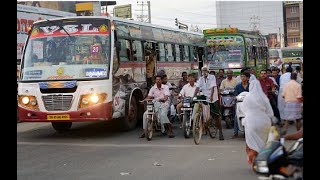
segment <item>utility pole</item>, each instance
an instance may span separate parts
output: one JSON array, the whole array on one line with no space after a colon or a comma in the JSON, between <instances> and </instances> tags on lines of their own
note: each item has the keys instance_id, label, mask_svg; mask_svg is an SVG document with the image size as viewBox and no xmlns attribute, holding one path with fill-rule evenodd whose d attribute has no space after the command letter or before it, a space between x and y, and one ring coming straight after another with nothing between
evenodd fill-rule
<instances>
[{"instance_id":1,"label":"utility pole","mask_svg":"<svg viewBox=\"0 0 320 180\"><path fill-rule=\"evenodd\" d=\"M279 31L280 45L280 49L282 47L282 43L281 32L281 28L279 26Z\"/></svg>"},{"instance_id":2,"label":"utility pole","mask_svg":"<svg viewBox=\"0 0 320 180\"><path fill-rule=\"evenodd\" d=\"M148 0L146 4L145 1L140 1L142 2L137 1L137 5L142 7L141 8L141 9L136 10L136 11L140 11L141 12L140 16L138 13L137 18L137 19L141 21L142 22L147 22L151 23L151 15L150 0L149 2ZM145 11L144 6L147 6L148 8L148 15L145 15L144 13Z\"/></svg>"},{"instance_id":3,"label":"utility pole","mask_svg":"<svg viewBox=\"0 0 320 180\"><path fill-rule=\"evenodd\" d=\"M286 7L285 2L282 2L283 10L283 16L284 30L284 47L287 47L288 43L287 45L287 24L286 11Z\"/></svg>"},{"instance_id":4,"label":"utility pole","mask_svg":"<svg viewBox=\"0 0 320 180\"><path fill-rule=\"evenodd\" d=\"M150 1L147 1L148 7L148 15L149 23L151 23L151 10Z\"/></svg>"},{"instance_id":5,"label":"utility pole","mask_svg":"<svg viewBox=\"0 0 320 180\"><path fill-rule=\"evenodd\" d=\"M259 16L257 16L253 15L250 19L250 24L252 31L259 31L260 22L257 21L261 21L260 20Z\"/></svg>"}]
</instances>

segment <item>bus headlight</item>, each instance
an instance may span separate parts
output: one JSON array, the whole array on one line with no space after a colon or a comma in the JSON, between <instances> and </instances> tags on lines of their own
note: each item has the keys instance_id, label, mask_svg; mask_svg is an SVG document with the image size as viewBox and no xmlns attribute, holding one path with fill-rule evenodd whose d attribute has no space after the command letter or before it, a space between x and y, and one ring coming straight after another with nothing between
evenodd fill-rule
<instances>
[{"instance_id":1,"label":"bus headlight","mask_svg":"<svg viewBox=\"0 0 320 180\"><path fill-rule=\"evenodd\" d=\"M107 96L107 94L105 93L95 93L93 94L89 94L81 95L79 103L79 108L83 108L91 106L97 104L102 103L106 100Z\"/></svg>"},{"instance_id":2,"label":"bus headlight","mask_svg":"<svg viewBox=\"0 0 320 180\"><path fill-rule=\"evenodd\" d=\"M83 104L86 105L89 103L88 99L87 98L83 98L82 101Z\"/></svg>"},{"instance_id":3,"label":"bus headlight","mask_svg":"<svg viewBox=\"0 0 320 180\"><path fill-rule=\"evenodd\" d=\"M29 97L25 96L27 97L23 97L22 99L22 103L25 105L27 105L28 104L30 100Z\"/></svg>"},{"instance_id":4,"label":"bus headlight","mask_svg":"<svg viewBox=\"0 0 320 180\"><path fill-rule=\"evenodd\" d=\"M95 94L93 94L90 98L90 99L92 103L96 103L99 102L99 96Z\"/></svg>"},{"instance_id":5,"label":"bus headlight","mask_svg":"<svg viewBox=\"0 0 320 180\"><path fill-rule=\"evenodd\" d=\"M39 109L36 97L34 96L23 95L19 95L18 98L18 102L20 106L21 104L21 106L32 110L36 110L38 111Z\"/></svg>"}]
</instances>

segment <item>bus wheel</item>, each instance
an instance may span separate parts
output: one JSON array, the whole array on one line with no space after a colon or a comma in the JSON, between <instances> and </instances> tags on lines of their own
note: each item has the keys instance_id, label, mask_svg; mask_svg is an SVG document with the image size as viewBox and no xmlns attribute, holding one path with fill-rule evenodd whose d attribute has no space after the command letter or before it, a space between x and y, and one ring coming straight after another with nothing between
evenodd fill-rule
<instances>
[{"instance_id":1,"label":"bus wheel","mask_svg":"<svg viewBox=\"0 0 320 180\"><path fill-rule=\"evenodd\" d=\"M131 101L129 105L128 114L123 120L123 126L125 130L131 130L135 128L137 123L138 113L138 107L136 99L136 97L132 96Z\"/></svg>"},{"instance_id":2,"label":"bus wheel","mask_svg":"<svg viewBox=\"0 0 320 180\"><path fill-rule=\"evenodd\" d=\"M60 133L66 132L66 131L70 130L71 126L72 126L72 122L52 122L52 125L55 130Z\"/></svg>"}]
</instances>

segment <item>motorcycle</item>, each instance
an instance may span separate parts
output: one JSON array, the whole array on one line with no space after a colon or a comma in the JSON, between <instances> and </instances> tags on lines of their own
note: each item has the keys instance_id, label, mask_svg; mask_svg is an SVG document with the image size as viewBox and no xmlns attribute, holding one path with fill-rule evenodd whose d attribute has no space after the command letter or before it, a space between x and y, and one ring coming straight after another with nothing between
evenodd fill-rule
<instances>
[{"instance_id":1,"label":"motorcycle","mask_svg":"<svg viewBox=\"0 0 320 180\"><path fill-rule=\"evenodd\" d=\"M236 97L236 112L237 118L238 128L240 132L244 132L244 126L242 124L242 120L245 116L243 112L241 110L241 106L243 101L245 97L245 96L249 93L245 91L241 93L237 96Z\"/></svg>"},{"instance_id":2,"label":"motorcycle","mask_svg":"<svg viewBox=\"0 0 320 180\"><path fill-rule=\"evenodd\" d=\"M226 123L226 128L228 129L232 128L234 123L234 119L235 105L236 99L234 95L234 89L228 88L226 88L220 93L221 97L222 115L222 119L224 119Z\"/></svg>"},{"instance_id":3,"label":"motorcycle","mask_svg":"<svg viewBox=\"0 0 320 180\"><path fill-rule=\"evenodd\" d=\"M181 107L183 118L183 127L184 137L186 138L190 138L191 129L192 123L192 113L193 109L192 104L192 98L190 97L184 97L182 101L182 109Z\"/></svg>"},{"instance_id":4,"label":"motorcycle","mask_svg":"<svg viewBox=\"0 0 320 180\"><path fill-rule=\"evenodd\" d=\"M146 100L147 102L147 126L146 137L149 142L151 140L153 136L153 132L156 131L161 131L161 125L159 115L155 110L153 100Z\"/></svg>"},{"instance_id":5,"label":"motorcycle","mask_svg":"<svg viewBox=\"0 0 320 180\"><path fill-rule=\"evenodd\" d=\"M275 141L271 141L267 142L266 146L260 151L254 161L253 166L253 170L257 173L269 177L269 179L276 180L280 179L303 180L303 138L301 138L295 142L287 152L284 146L284 142Z\"/></svg>"}]
</instances>

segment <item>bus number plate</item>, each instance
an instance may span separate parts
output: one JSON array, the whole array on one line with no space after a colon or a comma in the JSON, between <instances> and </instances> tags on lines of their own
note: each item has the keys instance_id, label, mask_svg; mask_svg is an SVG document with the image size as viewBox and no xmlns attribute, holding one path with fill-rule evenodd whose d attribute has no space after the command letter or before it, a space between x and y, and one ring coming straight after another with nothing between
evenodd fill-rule
<instances>
[{"instance_id":1,"label":"bus number plate","mask_svg":"<svg viewBox=\"0 0 320 180\"><path fill-rule=\"evenodd\" d=\"M70 120L70 115L68 114L64 114L60 115L47 115L47 120Z\"/></svg>"}]
</instances>

